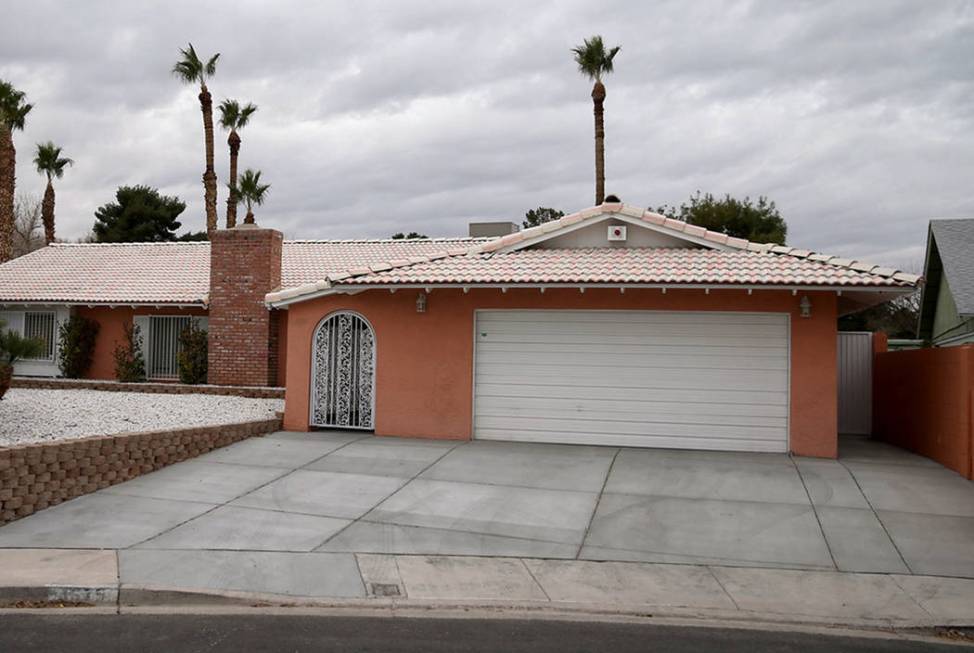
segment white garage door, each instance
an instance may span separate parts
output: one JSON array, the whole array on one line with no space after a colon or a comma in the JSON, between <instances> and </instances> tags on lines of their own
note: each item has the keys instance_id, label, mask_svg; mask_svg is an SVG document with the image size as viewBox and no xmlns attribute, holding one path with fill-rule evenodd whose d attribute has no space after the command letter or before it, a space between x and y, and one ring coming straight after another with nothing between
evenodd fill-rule
<instances>
[{"instance_id":1,"label":"white garage door","mask_svg":"<svg viewBox=\"0 0 974 653\"><path fill-rule=\"evenodd\" d=\"M480 311L476 316L474 438L482 439L696 449L787 452L788 448L789 358L788 315L780 314L647 311L579 311L529 310L525 311Z\"/></svg>"}]
</instances>

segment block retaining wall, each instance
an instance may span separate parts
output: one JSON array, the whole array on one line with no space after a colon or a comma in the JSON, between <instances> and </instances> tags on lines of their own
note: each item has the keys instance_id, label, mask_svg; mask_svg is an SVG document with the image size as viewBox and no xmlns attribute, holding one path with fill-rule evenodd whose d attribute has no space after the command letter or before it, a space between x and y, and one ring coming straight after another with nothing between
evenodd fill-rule
<instances>
[{"instance_id":1,"label":"block retaining wall","mask_svg":"<svg viewBox=\"0 0 974 653\"><path fill-rule=\"evenodd\" d=\"M124 383L112 381L26 377L13 377L11 388L44 389L80 389L104 391L157 393L162 394L190 394L227 395L254 398L284 399L286 389L277 387L194 385L175 383Z\"/></svg>"},{"instance_id":2,"label":"block retaining wall","mask_svg":"<svg viewBox=\"0 0 974 653\"><path fill-rule=\"evenodd\" d=\"M270 419L226 425L101 436L47 443L36 443L0 448L0 525L79 496L93 492L248 438L280 430L280 419Z\"/></svg>"}]
</instances>

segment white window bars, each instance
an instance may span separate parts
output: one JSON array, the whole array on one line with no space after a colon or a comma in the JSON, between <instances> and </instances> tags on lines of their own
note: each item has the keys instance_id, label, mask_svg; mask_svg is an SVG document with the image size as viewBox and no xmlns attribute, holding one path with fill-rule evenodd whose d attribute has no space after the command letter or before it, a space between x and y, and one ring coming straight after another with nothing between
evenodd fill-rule
<instances>
[{"instance_id":1,"label":"white window bars","mask_svg":"<svg viewBox=\"0 0 974 653\"><path fill-rule=\"evenodd\" d=\"M25 312L23 334L27 338L41 340L44 344L44 351L36 357L25 358L25 360L40 361L54 361L57 338L57 324L55 312L51 311L43 312Z\"/></svg>"},{"instance_id":2,"label":"white window bars","mask_svg":"<svg viewBox=\"0 0 974 653\"><path fill-rule=\"evenodd\" d=\"M178 355L181 350L179 337L183 330L189 326L193 318L188 316L150 316L148 323L148 333L141 334L147 344L147 357L146 362L147 378L155 380L170 380L179 378Z\"/></svg>"}]
</instances>

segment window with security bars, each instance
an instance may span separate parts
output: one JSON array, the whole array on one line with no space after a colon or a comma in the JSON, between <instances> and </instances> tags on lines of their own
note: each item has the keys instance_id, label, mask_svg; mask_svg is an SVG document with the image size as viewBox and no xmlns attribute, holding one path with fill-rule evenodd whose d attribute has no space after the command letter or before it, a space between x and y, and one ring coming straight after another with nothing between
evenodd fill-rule
<instances>
[{"instance_id":1,"label":"window with security bars","mask_svg":"<svg viewBox=\"0 0 974 653\"><path fill-rule=\"evenodd\" d=\"M44 349L37 357L25 358L25 360L46 361L53 361L55 357L56 335L57 326L55 312L25 312L24 317L24 324L23 335L27 338L41 340L44 344Z\"/></svg>"},{"instance_id":2,"label":"window with security bars","mask_svg":"<svg viewBox=\"0 0 974 653\"><path fill-rule=\"evenodd\" d=\"M147 346L146 366L148 378L158 380L170 380L179 378L178 355L181 349L179 337L183 330L189 326L193 318L186 316L150 316L148 334L142 334Z\"/></svg>"}]
</instances>

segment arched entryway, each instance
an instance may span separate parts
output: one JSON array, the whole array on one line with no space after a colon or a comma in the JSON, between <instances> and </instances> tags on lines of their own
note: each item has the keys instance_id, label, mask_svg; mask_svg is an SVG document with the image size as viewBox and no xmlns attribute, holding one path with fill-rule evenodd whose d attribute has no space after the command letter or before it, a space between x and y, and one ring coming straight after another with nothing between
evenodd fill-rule
<instances>
[{"instance_id":1,"label":"arched entryway","mask_svg":"<svg viewBox=\"0 0 974 653\"><path fill-rule=\"evenodd\" d=\"M312 426L363 429L374 429L375 340L374 332L370 324L360 315L350 312L339 312L327 316L318 326L314 333L312 349L311 409L310 422Z\"/></svg>"}]
</instances>

